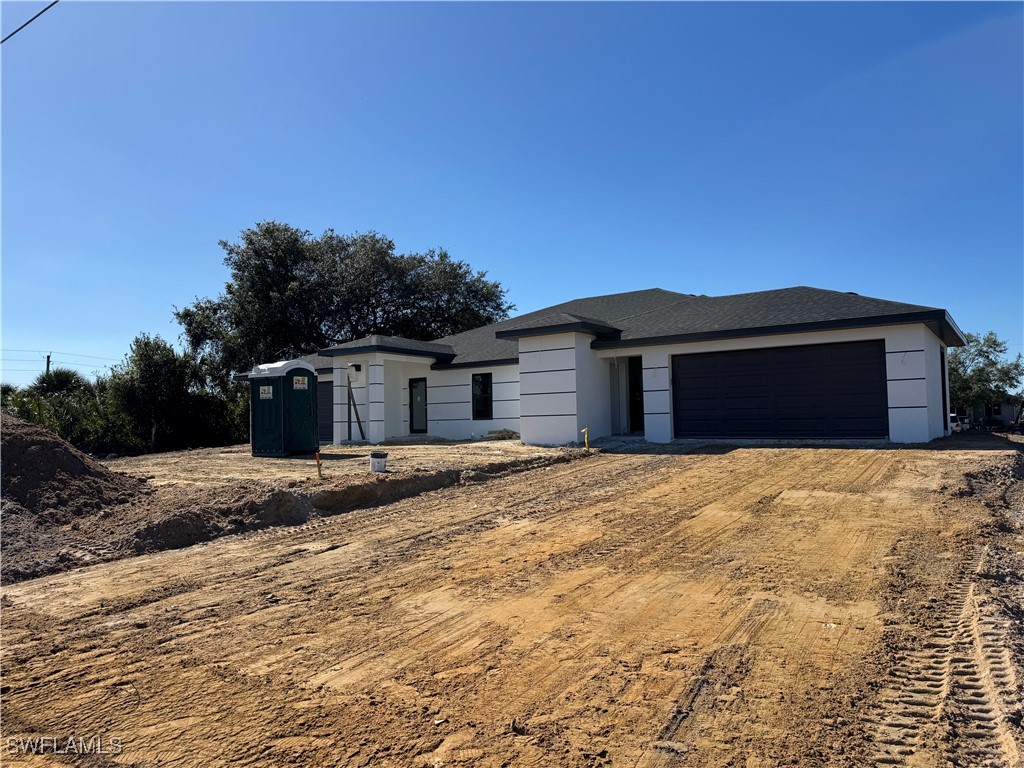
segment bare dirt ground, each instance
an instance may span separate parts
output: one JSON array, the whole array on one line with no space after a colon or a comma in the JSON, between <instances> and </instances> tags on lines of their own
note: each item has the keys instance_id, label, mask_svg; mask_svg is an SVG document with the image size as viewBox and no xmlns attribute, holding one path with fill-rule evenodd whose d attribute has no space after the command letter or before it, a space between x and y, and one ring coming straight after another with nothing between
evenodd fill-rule
<instances>
[{"instance_id":1,"label":"bare dirt ground","mask_svg":"<svg viewBox=\"0 0 1024 768\"><path fill-rule=\"evenodd\" d=\"M316 463L312 456L277 458L252 457L249 445L155 454L103 461L109 469L149 478L155 486L178 485L231 485L247 480L305 482L318 480ZM482 440L462 443L408 444L387 445L380 448L388 453L387 465L389 477L446 470L467 470L495 462L534 458L551 454L550 449L524 445L517 440ZM326 479L332 481L364 478L369 475L368 456L372 446L326 446L321 449L322 470Z\"/></svg>"},{"instance_id":2,"label":"bare dirt ground","mask_svg":"<svg viewBox=\"0 0 1024 768\"><path fill-rule=\"evenodd\" d=\"M5 766L76 765L71 756L13 756L31 737L120 739L121 753L79 759L77 765L199 766L1013 766L1021 764L1023 490L1020 445L980 435L922 449L738 448L719 446L687 453L609 453L479 483L457 485L387 505L57 574L4 587L2 724Z\"/></svg>"},{"instance_id":3,"label":"bare dirt ground","mask_svg":"<svg viewBox=\"0 0 1024 768\"><path fill-rule=\"evenodd\" d=\"M421 492L574 459L581 451L527 447L515 440L388 446L387 473L370 472L368 446L331 447L322 451L320 471L313 456L277 459L252 457L248 446L165 453L99 463L77 451L48 431L4 415L2 428L3 554L0 581L8 583L100 562L171 548L179 548L233 533L276 526L301 524L322 516L412 496Z\"/></svg>"}]
</instances>

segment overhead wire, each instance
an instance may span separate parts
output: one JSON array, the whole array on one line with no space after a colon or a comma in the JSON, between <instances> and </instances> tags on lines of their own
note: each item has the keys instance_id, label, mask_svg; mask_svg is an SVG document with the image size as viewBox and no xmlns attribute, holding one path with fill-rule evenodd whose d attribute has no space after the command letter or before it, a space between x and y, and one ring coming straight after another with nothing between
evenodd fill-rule
<instances>
[{"instance_id":1,"label":"overhead wire","mask_svg":"<svg viewBox=\"0 0 1024 768\"><path fill-rule=\"evenodd\" d=\"M17 349L10 348L1 350L4 353L10 352L19 353L35 353L44 355L48 354L55 355L64 355L70 357L104 360L114 362L120 362L120 358L114 358L78 353L63 351L48 350L28 349Z\"/></svg>"},{"instance_id":2,"label":"overhead wire","mask_svg":"<svg viewBox=\"0 0 1024 768\"><path fill-rule=\"evenodd\" d=\"M16 29L0 40L0 45L7 41L20 31L26 27L58 3L61 0L53 0L53 1L29 19Z\"/></svg>"}]
</instances>

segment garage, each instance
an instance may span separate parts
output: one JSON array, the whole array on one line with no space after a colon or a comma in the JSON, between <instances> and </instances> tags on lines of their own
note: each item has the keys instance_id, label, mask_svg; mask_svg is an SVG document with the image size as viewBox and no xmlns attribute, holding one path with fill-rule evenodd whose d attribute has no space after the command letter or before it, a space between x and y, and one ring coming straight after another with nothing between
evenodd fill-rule
<instances>
[{"instance_id":1,"label":"garage","mask_svg":"<svg viewBox=\"0 0 1024 768\"><path fill-rule=\"evenodd\" d=\"M333 444L333 386L331 381L318 381L317 386L318 412L318 439L321 444Z\"/></svg>"},{"instance_id":2,"label":"garage","mask_svg":"<svg viewBox=\"0 0 1024 768\"><path fill-rule=\"evenodd\" d=\"M674 433L676 438L703 437L726 438L884 438L888 436L887 392L884 344L883 340L796 346L671 356Z\"/></svg>"}]
</instances>

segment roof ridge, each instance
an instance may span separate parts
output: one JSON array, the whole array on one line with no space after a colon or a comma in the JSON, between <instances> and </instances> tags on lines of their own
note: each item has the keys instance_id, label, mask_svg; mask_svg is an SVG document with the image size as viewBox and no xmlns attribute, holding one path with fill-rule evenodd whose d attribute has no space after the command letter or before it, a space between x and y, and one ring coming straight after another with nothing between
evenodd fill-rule
<instances>
[{"instance_id":1,"label":"roof ridge","mask_svg":"<svg viewBox=\"0 0 1024 768\"><path fill-rule=\"evenodd\" d=\"M706 296L683 295L683 298L668 304L655 308L620 317L616 317L612 322L618 322L642 316L653 312L664 311L672 307L678 306L688 300L704 298L710 298Z\"/></svg>"},{"instance_id":2,"label":"roof ridge","mask_svg":"<svg viewBox=\"0 0 1024 768\"><path fill-rule=\"evenodd\" d=\"M784 287L757 291L753 291L705 297L711 299L727 299L750 296L778 293L802 289L839 296L855 296L859 298L899 305L927 309L938 309L929 305L915 304L889 299L885 299L858 293L853 291L841 291L833 289L806 285L796 285Z\"/></svg>"}]
</instances>

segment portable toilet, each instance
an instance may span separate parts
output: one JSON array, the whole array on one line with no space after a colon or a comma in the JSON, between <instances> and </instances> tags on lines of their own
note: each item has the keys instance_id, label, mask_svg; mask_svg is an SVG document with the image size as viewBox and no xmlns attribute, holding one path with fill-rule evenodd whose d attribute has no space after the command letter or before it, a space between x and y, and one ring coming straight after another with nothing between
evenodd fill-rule
<instances>
[{"instance_id":1,"label":"portable toilet","mask_svg":"<svg viewBox=\"0 0 1024 768\"><path fill-rule=\"evenodd\" d=\"M283 456L299 453L311 454L319 449L317 429L317 380L315 368L305 361L295 360L257 366L246 377L250 383L251 405L251 446L253 456Z\"/></svg>"}]
</instances>

